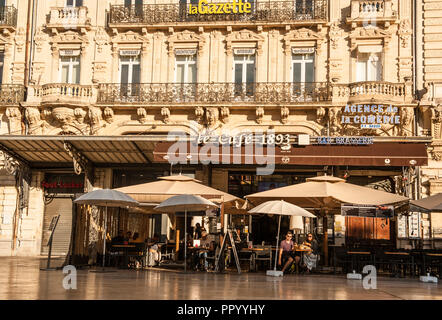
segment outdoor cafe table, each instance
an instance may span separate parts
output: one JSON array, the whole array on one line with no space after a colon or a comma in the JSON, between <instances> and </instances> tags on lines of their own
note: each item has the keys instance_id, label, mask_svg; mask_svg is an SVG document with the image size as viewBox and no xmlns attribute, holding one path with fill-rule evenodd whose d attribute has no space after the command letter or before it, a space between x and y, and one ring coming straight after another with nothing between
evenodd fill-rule
<instances>
[{"instance_id":1,"label":"outdoor cafe table","mask_svg":"<svg viewBox=\"0 0 442 320\"><path fill-rule=\"evenodd\" d=\"M123 249L123 259L124 261L123 268L126 269L128 268L128 253L129 249L136 248L136 245L124 244L120 244L122 245L112 245L113 248L118 248Z\"/></svg>"},{"instance_id":2,"label":"outdoor cafe table","mask_svg":"<svg viewBox=\"0 0 442 320\"><path fill-rule=\"evenodd\" d=\"M395 276L400 274L399 273L396 266L401 265L405 266L408 263L403 260L403 259L410 258L411 260L411 266L412 274L414 271L414 257L408 252L404 252L394 251L392 252L384 252L384 255L390 256L393 260L391 264L392 264L393 271ZM404 277L406 274L406 268L404 268Z\"/></svg>"},{"instance_id":3,"label":"outdoor cafe table","mask_svg":"<svg viewBox=\"0 0 442 320\"><path fill-rule=\"evenodd\" d=\"M442 274L442 253L424 253L423 258L423 274L427 273L426 272L426 268L428 260L430 260L430 261L434 259L438 261L437 265L439 278L441 278L442 277L441 272Z\"/></svg>"}]
</instances>

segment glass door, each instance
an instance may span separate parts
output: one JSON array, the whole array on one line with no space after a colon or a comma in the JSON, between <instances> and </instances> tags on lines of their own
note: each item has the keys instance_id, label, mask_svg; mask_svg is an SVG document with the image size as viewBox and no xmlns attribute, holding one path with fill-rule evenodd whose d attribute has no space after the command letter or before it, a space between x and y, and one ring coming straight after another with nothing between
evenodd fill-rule
<instances>
[{"instance_id":1,"label":"glass door","mask_svg":"<svg viewBox=\"0 0 442 320\"><path fill-rule=\"evenodd\" d=\"M315 84L314 75L315 72L314 67L314 54L292 54L292 66L293 94L297 97L304 98L311 97L314 92L314 88Z\"/></svg>"},{"instance_id":2,"label":"glass door","mask_svg":"<svg viewBox=\"0 0 442 320\"><path fill-rule=\"evenodd\" d=\"M121 92L122 96L126 97L133 96L137 96L139 93L139 87L141 70L140 69L140 62L139 55L135 56L122 56L120 59L120 76Z\"/></svg>"},{"instance_id":3,"label":"glass door","mask_svg":"<svg viewBox=\"0 0 442 320\"><path fill-rule=\"evenodd\" d=\"M255 54L247 55L238 55L240 54L234 56L234 75L235 91L235 95L244 95L251 96L254 94L255 76Z\"/></svg>"}]
</instances>

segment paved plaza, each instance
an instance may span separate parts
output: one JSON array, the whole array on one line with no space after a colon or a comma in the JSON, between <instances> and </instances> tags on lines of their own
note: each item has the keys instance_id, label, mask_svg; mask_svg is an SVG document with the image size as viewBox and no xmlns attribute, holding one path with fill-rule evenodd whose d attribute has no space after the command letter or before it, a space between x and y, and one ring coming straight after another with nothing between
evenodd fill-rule
<instances>
[{"instance_id":1,"label":"paved plaza","mask_svg":"<svg viewBox=\"0 0 442 320\"><path fill-rule=\"evenodd\" d=\"M442 284L422 283L417 279L402 279L383 277L378 277L376 290L363 290L362 281L348 280L342 275L290 275L279 278L268 277L263 273L244 273L240 275L232 273L224 274L202 273L184 273L177 271L156 270L152 269L143 271L127 270L117 270L107 273L94 273L86 269L77 270L77 290L64 290L63 285L63 279L66 275L61 270L53 271L41 271L39 267L44 266L45 260L36 258L1 257L0 262L0 299L4 300L21 299L54 299L58 300L83 299L91 300L95 299L152 300L218 300L253 299L260 300L283 299L303 300L308 299L347 300L358 299L364 300L383 299L435 299L442 300Z\"/></svg>"}]
</instances>

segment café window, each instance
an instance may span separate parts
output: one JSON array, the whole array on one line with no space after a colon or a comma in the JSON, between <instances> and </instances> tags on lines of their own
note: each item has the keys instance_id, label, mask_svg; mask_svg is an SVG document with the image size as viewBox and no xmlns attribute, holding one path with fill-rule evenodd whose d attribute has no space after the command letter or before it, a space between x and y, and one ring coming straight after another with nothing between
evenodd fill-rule
<instances>
[{"instance_id":1,"label":"caf\u00e9 window","mask_svg":"<svg viewBox=\"0 0 442 320\"><path fill-rule=\"evenodd\" d=\"M4 57L4 53L2 52L0 52L0 84L2 84L3 77L3 73Z\"/></svg>"},{"instance_id":2,"label":"caf\u00e9 window","mask_svg":"<svg viewBox=\"0 0 442 320\"><path fill-rule=\"evenodd\" d=\"M69 7L79 7L83 6L83 0L66 0L66 6Z\"/></svg>"},{"instance_id":3,"label":"caf\u00e9 window","mask_svg":"<svg viewBox=\"0 0 442 320\"><path fill-rule=\"evenodd\" d=\"M244 94L249 95L253 95L256 69L255 64L256 64L255 49L234 49L234 75L235 91L235 95L240 95Z\"/></svg>"},{"instance_id":4,"label":"caf\u00e9 window","mask_svg":"<svg viewBox=\"0 0 442 320\"><path fill-rule=\"evenodd\" d=\"M196 49L180 49L175 52L176 56L175 71L175 82L183 84L186 83L197 83L197 62Z\"/></svg>"},{"instance_id":5,"label":"caf\u00e9 window","mask_svg":"<svg viewBox=\"0 0 442 320\"><path fill-rule=\"evenodd\" d=\"M120 82L122 90L125 95L135 95L137 91L138 84L140 83L140 78L141 70L140 61L139 50L122 50L120 53Z\"/></svg>"},{"instance_id":6,"label":"caf\u00e9 window","mask_svg":"<svg viewBox=\"0 0 442 320\"><path fill-rule=\"evenodd\" d=\"M80 61L79 50L63 50L59 52L61 56L60 59L60 82L70 84L79 84L80 80Z\"/></svg>"},{"instance_id":7,"label":"caf\u00e9 window","mask_svg":"<svg viewBox=\"0 0 442 320\"><path fill-rule=\"evenodd\" d=\"M356 72L356 82L369 81L382 81L382 62L380 53L365 53L359 52L358 54Z\"/></svg>"}]
</instances>

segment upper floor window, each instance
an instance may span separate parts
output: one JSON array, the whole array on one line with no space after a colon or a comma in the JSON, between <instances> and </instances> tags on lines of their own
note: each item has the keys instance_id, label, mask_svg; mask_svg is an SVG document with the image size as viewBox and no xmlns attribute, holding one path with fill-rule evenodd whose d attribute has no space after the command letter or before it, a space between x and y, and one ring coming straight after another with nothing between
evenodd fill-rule
<instances>
[{"instance_id":1,"label":"upper floor window","mask_svg":"<svg viewBox=\"0 0 442 320\"><path fill-rule=\"evenodd\" d=\"M0 52L0 84L2 84L3 77L3 73L4 57L4 53L2 52Z\"/></svg>"},{"instance_id":2,"label":"upper floor window","mask_svg":"<svg viewBox=\"0 0 442 320\"><path fill-rule=\"evenodd\" d=\"M131 15L141 17L143 12L143 0L124 0L124 5L126 8L131 14Z\"/></svg>"},{"instance_id":3,"label":"upper floor window","mask_svg":"<svg viewBox=\"0 0 442 320\"><path fill-rule=\"evenodd\" d=\"M71 53L66 52L65 55L60 57L60 82L62 83L75 84L79 84L80 80L80 59L79 55L67 55ZM74 51L72 50L65 50L68 51Z\"/></svg>"},{"instance_id":4,"label":"upper floor window","mask_svg":"<svg viewBox=\"0 0 442 320\"><path fill-rule=\"evenodd\" d=\"M296 14L311 15L313 12L313 0L295 0L295 12Z\"/></svg>"},{"instance_id":5,"label":"upper floor window","mask_svg":"<svg viewBox=\"0 0 442 320\"><path fill-rule=\"evenodd\" d=\"M377 53L363 53L359 52L357 60L356 77L356 82L367 81L382 81L382 67L381 54Z\"/></svg>"},{"instance_id":6,"label":"upper floor window","mask_svg":"<svg viewBox=\"0 0 442 320\"><path fill-rule=\"evenodd\" d=\"M140 83L140 73L141 75L140 62L139 55L135 55L133 56L121 56L120 61L120 80L121 84L131 84Z\"/></svg>"},{"instance_id":7,"label":"upper floor window","mask_svg":"<svg viewBox=\"0 0 442 320\"><path fill-rule=\"evenodd\" d=\"M5 7L6 5L6 0L0 0L0 7Z\"/></svg>"},{"instance_id":8,"label":"upper floor window","mask_svg":"<svg viewBox=\"0 0 442 320\"><path fill-rule=\"evenodd\" d=\"M66 0L66 6L69 7L79 7L83 6L83 0Z\"/></svg>"},{"instance_id":9,"label":"upper floor window","mask_svg":"<svg viewBox=\"0 0 442 320\"><path fill-rule=\"evenodd\" d=\"M255 49L234 49L234 76L235 90L235 94L241 94L246 93L246 95L253 95L253 91L255 79L255 74L256 70L255 65Z\"/></svg>"},{"instance_id":10,"label":"upper floor window","mask_svg":"<svg viewBox=\"0 0 442 320\"><path fill-rule=\"evenodd\" d=\"M197 66L196 51L195 49L191 50L177 50L176 54L175 77L175 83L197 83Z\"/></svg>"},{"instance_id":11,"label":"upper floor window","mask_svg":"<svg viewBox=\"0 0 442 320\"><path fill-rule=\"evenodd\" d=\"M139 86L141 74L141 70L140 61L139 51L127 50L122 52L120 59L120 80L122 95L127 96L137 96L139 91Z\"/></svg>"},{"instance_id":12,"label":"upper floor window","mask_svg":"<svg viewBox=\"0 0 442 320\"><path fill-rule=\"evenodd\" d=\"M300 83L310 83L314 82L314 54L293 54L292 57L293 82Z\"/></svg>"}]
</instances>

